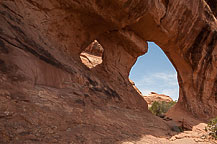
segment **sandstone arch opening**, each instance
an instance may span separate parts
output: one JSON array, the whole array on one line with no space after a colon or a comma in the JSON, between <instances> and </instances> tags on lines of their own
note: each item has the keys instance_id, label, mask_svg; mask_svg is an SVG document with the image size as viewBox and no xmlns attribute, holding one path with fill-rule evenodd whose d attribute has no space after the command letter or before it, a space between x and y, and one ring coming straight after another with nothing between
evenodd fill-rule
<instances>
[{"instance_id":1,"label":"sandstone arch opening","mask_svg":"<svg viewBox=\"0 0 217 144\"><path fill-rule=\"evenodd\" d=\"M177 69L180 89L179 100L175 107L171 110L172 119L180 123L185 117L185 126L195 126L199 120L206 120L217 116L217 19L215 0L195 0L191 1L171 0L149 0L127 1L121 0L101 1L93 0L87 1L65 0L43 1L24 0L20 2L5 0L0 2L0 106L0 143L123 143L180 143L180 137L173 136L178 140L171 139L165 140L161 138L173 135L166 123L160 119L147 112L147 105L143 99L133 88L128 80L129 72L138 57L147 51L146 40L155 41L164 51ZM96 38L104 48L103 63L90 70L81 63L80 52ZM199 133L197 138L193 132L194 136L189 142L195 143L204 141ZM183 137L183 144L189 137L189 133Z\"/></svg>"},{"instance_id":2,"label":"sandstone arch opening","mask_svg":"<svg viewBox=\"0 0 217 144\"><path fill-rule=\"evenodd\" d=\"M100 43L96 40L94 40L85 50L81 52L80 57L81 60L84 65L91 69L91 68L95 67L100 64L101 64L103 60L102 59L103 52L104 50Z\"/></svg>"},{"instance_id":3,"label":"sandstone arch opening","mask_svg":"<svg viewBox=\"0 0 217 144\"><path fill-rule=\"evenodd\" d=\"M170 61L164 53L162 49L153 42L148 42L148 51L146 54L139 57L136 62L132 68L130 72L129 78L133 81L134 86L140 93L144 98L145 98L150 108L154 101L163 101L168 102L173 101L177 101L179 96L179 87L177 77L177 73L175 69Z\"/></svg>"}]
</instances>

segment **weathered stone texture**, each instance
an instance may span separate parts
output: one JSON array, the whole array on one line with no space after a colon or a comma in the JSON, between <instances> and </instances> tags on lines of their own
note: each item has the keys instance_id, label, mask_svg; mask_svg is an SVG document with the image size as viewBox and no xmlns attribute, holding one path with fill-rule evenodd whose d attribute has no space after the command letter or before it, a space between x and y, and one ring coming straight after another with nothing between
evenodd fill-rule
<instances>
[{"instance_id":1,"label":"weathered stone texture","mask_svg":"<svg viewBox=\"0 0 217 144\"><path fill-rule=\"evenodd\" d=\"M176 106L167 114L172 117L175 111L183 111L200 119L206 120L217 115L217 34L216 3L211 0L161 0L157 1L149 0L90 0L86 1L72 0L12 0L1 0L0 5L0 143L53 143L57 142L92 143L113 143L120 141L139 139L141 135L150 134L160 136L168 134L169 128L162 120L151 115L147 109L147 104L132 86L128 79L129 72L138 57L146 53L148 48L146 41L153 41L160 46L169 58L177 70L180 89L180 97ZM83 65L80 58L80 53L84 51L95 39L103 46L102 63L91 69ZM162 131L156 134L155 128L159 127ZM148 128L154 125L156 127Z\"/></svg>"}]
</instances>

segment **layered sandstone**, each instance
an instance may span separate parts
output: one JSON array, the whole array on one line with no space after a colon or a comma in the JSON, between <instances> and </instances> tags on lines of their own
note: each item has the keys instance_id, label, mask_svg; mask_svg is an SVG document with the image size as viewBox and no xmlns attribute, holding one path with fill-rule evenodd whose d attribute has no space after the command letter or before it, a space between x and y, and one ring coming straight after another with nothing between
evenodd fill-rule
<instances>
[{"instance_id":1,"label":"layered sandstone","mask_svg":"<svg viewBox=\"0 0 217 144\"><path fill-rule=\"evenodd\" d=\"M95 41L90 44L83 52L81 52L80 56L82 63L86 65L88 68L92 68L97 66L98 65L102 63L102 59L103 49L101 45L95 40Z\"/></svg>"},{"instance_id":2,"label":"layered sandstone","mask_svg":"<svg viewBox=\"0 0 217 144\"><path fill-rule=\"evenodd\" d=\"M143 96L143 97L147 103L149 107L153 104L153 102L157 101L158 102L162 102L162 101L166 102L170 102L173 101L172 98L166 95L162 94L158 94L154 92L151 92L149 95L145 96Z\"/></svg>"},{"instance_id":3,"label":"layered sandstone","mask_svg":"<svg viewBox=\"0 0 217 144\"><path fill-rule=\"evenodd\" d=\"M216 5L210 0L196 0L192 1L168 0L137 0L133 1L119 0L91 0L87 1L71 0L23 0L17 1L5 0L0 2L0 130L0 143L7 143L113 143L139 140L143 135L164 136L172 135L169 126L164 122L147 111L147 104L144 100L132 86L128 79L129 72L138 57L146 53L148 49L146 41L153 41L160 46L169 58L177 70L180 89L179 101L168 114L171 118L175 112L185 113L195 118L206 120L217 115L217 32ZM79 55L96 39L103 48L102 63L90 69L83 64ZM183 117L177 117L178 121Z\"/></svg>"}]
</instances>

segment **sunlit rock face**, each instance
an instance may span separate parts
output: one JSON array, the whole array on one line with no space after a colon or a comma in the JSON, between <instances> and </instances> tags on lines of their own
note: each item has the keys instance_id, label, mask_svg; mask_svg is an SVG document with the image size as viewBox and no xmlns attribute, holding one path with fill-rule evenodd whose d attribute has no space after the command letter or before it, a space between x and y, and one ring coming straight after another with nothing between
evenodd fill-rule
<instances>
[{"instance_id":1,"label":"sunlit rock face","mask_svg":"<svg viewBox=\"0 0 217 144\"><path fill-rule=\"evenodd\" d=\"M15 143L24 142L29 143L33 141L48 143L62 142L89 143L112 143L129 139L137 139L145 133L150 135L157 128L147 129L150 122L163 131L154 134L163 135L170 131L166 124L149 113L147 109L147 104L132 86L128 79L129 72L138 57L146 53L148 48L146 41L153 41L160 46L169 58L177 70L180 89L180 95L177 105L168 113L172 117L174 111L182 111L201 119L207 119L217 115L217 31L216 8L211 1L197 0L192 1L166 0L155 1L151 0L138 0L134 1L118 0L91 0L87 1L67 0L55 0L51 1L45 0L26 0L14 1L5 0L0 2L0 122L0 143ZM102 63L90 69L83 64L80 58L81 54L95 39L103 46Z\"/></svg>"},{"instance_id":2,"label":"sunlit rock face","mask_svg":"<svg viewBox=\"0 0 217 144\"><path fill-rule=\"evenodd\" d=\"M87 67L91 69L92 68L93 68L102 63L102 59L103 51L104 51L102 46L96 41L98 40L94 40L82 53L81 51L80 57L83 64L87 66Z\"/></svg>"},{"instance_id":3,"label":"sunlit rock face","mask_svg":"<svg viewBox=\"0 0 217 144\"><path fill-rule=\"evenodd\" d=\"M156 92L152 92L148 95L144 95L143 97L146 101L148 105L148 107L151 107L154 102L164 102L168 103L173 101L171 97L167 95L155 93Z\"/></svg>"}]
</instances>

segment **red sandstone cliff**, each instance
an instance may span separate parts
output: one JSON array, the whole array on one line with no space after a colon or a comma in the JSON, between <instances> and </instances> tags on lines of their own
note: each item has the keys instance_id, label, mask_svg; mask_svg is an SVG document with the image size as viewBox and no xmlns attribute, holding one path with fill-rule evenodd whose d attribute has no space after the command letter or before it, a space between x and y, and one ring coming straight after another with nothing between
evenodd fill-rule
<instances>
[{"instance_id":1,"label":"red sandstone cliff","mask_svg":"<svg viewBox=\"0 0 217 144\"><path fill-rule=\"evenodd\" d=\"M138 57L146 53L148 48L146 41L153 41L160 46L169 58L177 70L180 89L180 97L178 102L168 114L172 118L175 112L181 114L176 118L177 122L184 117L190 116L194 119L206 120L217 115L217 35L216 2L209 0L190 0L186 1L174 0L137 0L133 1L129 0L91 0L87 1L71 0L19 0L1 0L0 5L0 143L104 143L121 143L133 141L137 143L144 135L148 140L142 141L149 143L156 141L161 142L155 137L167 137L173 134L165 122L149 113L147 109L147 104L132 86L128 79L129 72ZM96 39L103 48L102 63L90 69L83 64L79 55ZM171 143L167 139L165 143Z\"/></svg>"}]
</instances>

